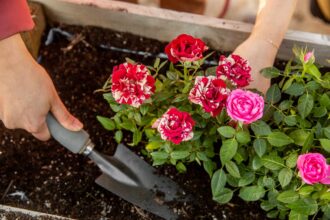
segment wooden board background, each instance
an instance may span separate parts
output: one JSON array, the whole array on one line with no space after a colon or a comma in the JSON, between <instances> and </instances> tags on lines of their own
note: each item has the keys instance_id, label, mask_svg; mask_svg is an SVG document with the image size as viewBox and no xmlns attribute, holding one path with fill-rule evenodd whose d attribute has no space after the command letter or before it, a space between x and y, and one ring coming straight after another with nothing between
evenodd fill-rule
<instances>
[{"instance_id":1,"label":"wooden board background","mask_svg":"<svg viewBox=\"0 0 330 220\"><path fill-rule=\"evenodd\" d=\"M49 22L58 22L79 25L90 25L107 28L119 31L127 32L167 42L183 32L203 39L213 49L217 49L227 51L232 51L242 42L248 37L252 29L252 25L240 22L232 21L193 14L157 8L147 7L124 2L104 0L32 0L42 4L47 18ZM306 47L310 50L314 49L316 58L320 64L330 66L328 62L330 49L330 36L305 32L293 31L289 30L287 33L278 53L278 58L289 60L292 56L292 49L294 45L302 47Z\"/></svg>"}]
</instances>

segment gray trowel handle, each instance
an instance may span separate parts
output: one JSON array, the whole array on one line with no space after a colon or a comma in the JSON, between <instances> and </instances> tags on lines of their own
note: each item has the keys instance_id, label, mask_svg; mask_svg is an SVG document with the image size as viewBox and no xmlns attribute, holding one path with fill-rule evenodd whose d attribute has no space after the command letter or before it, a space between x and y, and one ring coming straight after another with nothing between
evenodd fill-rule
<instances>
[{"instance_id":1,"label":"gray trowel handle","mask_svg":"<svg viewBox=\"0 0 330 220\"><path fill-rule=\"evenodd\" d=\"M75 153L83 153L86 149L90 142L89 134L84 130L82 129L79 131L71 131L63 127L54 117L51 113L48 113L46 120L51 136L62 145L72 152Z\"/></svg>"}]
</instances>

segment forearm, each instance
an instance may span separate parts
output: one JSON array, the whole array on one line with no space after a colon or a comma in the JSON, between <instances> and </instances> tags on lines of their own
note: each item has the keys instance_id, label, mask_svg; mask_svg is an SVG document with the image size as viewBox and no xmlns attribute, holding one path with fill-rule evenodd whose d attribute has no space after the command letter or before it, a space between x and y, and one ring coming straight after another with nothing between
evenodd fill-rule
<instances>
[{"instance_id":1,"label":"forearm","mask_svg":"<svg viewBox=\"0 0 330 220\"><path fill-rule=\"evenodd\" d=\"M256 20L253 30L250 37L260 39L267 42L276 48L280 45L288 28L291 19L294 12L297 0L266 0L265 5L261 9L258 14Z\"/></svg>"}]
</instances>

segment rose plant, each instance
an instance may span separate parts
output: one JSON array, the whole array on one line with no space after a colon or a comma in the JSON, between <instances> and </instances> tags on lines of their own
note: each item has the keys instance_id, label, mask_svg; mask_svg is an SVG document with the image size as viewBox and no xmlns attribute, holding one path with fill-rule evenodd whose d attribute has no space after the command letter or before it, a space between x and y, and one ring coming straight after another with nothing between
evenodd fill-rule
<instances>
[{"instance_id":1,"label":"rose plant","mask_svg":"<svg viewBox=\"0 0 330 220\"><path fill-rule=\"evenodd\" d=\"M212 199L220 203L228 203L235 194L245 201L259 201L262 209L266 211L269 218L306 219L310 216L322 216L326 219L330 218L330 166L327 161L330 151L330 90L330 73L321 74L315 62L314 54L301 49L294 49L296 59L288 62L284 70L271 67L263 69L261 73L274 81L265 95L245 88L252 81L251 68L246 60L238 55L220 56L218 65L204 68L203 64L209 55L202 55L208 48L202 40L183 34L172 41L166 46L165 51L170 61L162 61L157 58L153 66L145 66L128 59L124 64L114 67L112 74L101 90L114 113L111 117L97 116L104 128L115 132L114 138L119 144L123 137L123 129L133 132L131 145L144 145L143 152L152 159L154 166L169 164L175 165L179 172L188 172L189 163L195 162L202 166L211 178Z\"/></svg>"}]
</instances>

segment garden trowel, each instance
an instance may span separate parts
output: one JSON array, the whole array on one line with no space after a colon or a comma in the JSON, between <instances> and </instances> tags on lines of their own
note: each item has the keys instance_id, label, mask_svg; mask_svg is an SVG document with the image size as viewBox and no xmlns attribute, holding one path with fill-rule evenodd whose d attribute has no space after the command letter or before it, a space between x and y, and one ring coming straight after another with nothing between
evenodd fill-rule
<instances>
[{"instance_id":1,"label":"garden trowel","mask_svg":"<svg viewBox=\"0 0 330 220\"><path fill-rule=\"evenodd\" d=\"M120 197L129 202L141 208L157 215L165 219L177 219L177 215L166 203L173 201L184 201L186 197L184 191L172 180L164 176L160 176L156 174L156 170L142 159L121 144L117 148L114 156L105 156L95 150L87 132L83 130L75 132L68 130L58 123L56 119L49 113L46 121L51 134L55 140L72 152L87 156L102 170L103 174L96 179L96 183Z\"/></svg>"}]
</instances>

